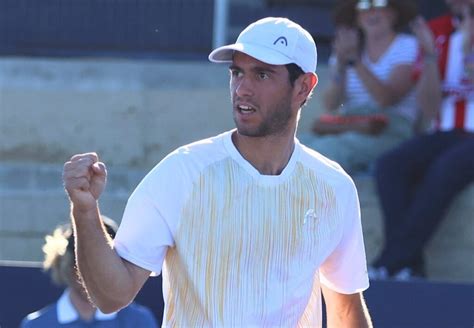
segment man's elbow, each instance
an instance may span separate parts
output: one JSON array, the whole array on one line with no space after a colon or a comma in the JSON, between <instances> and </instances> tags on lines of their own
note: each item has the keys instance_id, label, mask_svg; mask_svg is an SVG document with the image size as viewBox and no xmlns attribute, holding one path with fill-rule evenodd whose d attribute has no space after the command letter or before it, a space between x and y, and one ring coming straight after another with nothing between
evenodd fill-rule
<instances>
[{"instance_id":1,"label":"man's elbow","mask_svg":"<svg viewBox=\"0 0 474 328\"><path fill-rule=\"evenodd\" d=\"M116 312L124 308L130 304L133 300L133 297L127 296L125 297L118 297L98 298L94 298L93 301L94 305L102 312L106 314L108 314Z\"/></svg>"},{"instance_id":2,"label":"man's elbow","mask_svg":"<svg viewBox=\"0 0 474 328\"><path fill-rule=\"evenodd\" d=\"M97 294L93 295L89 294L93 303L98 309L104 313L111 313L119 311L130 304L137 295L127 291L123 290L119 293L109 294L105 295L103 294L99 295Z\"/></svg>"}]
</instances>

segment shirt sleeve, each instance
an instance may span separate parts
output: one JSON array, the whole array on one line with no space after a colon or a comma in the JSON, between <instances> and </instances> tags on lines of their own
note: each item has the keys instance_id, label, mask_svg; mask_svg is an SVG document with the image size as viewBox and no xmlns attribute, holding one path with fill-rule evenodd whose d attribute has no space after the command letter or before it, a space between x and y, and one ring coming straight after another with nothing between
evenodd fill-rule
<instances>
[{"instance_id":1,"label":"shirt sleeve","mask_svg":"<svg viewBox=\"0 0 474 328\"><path fill-rule=\"evenodd\" d=\"M345 294L350 294L360 292L368 288L369 284L364 243L361 223L359 202L356 188L353 182L351 181L350 187L347 191L347 199L344 211L346 224L340 241L334 250L321 266L320 271L320 275L321 283L334 291Z\"/></svg>"},{"instance_id":2,"label":"shirt sleeve","mask_svg":"<svg viewBox=\"0 0 474 328\"><path fill-rule=\"evenodd\" d=\"M156 276L160 273L168 247L174 246L173 230L179 219L179 204L182 194L180 174L176 171L179 166L173 158L166 158L160 163L145 177L132 194L127 203L121 223L114 241L115 250L124 259L150 271Z\"/></svg>"}]
</instances>

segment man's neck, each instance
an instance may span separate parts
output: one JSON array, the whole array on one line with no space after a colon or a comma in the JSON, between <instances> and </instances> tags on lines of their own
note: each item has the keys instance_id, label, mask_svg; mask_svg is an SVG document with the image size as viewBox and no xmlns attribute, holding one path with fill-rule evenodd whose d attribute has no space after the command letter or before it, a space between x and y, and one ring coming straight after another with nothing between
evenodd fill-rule
<instances>
[{"instance_id":1,"label":"man's neck","mask_svg":"<svg viewBox=\"0 0 474 328\"><path fill-rule=\"evenodd\" d=\"M294 137L294 133L283 134L279 136L260 137L252 137L244 136L235 131L232 136L232 140L239 153L254 167L263 175L280 175L288 163L293 153L295 145Z\"/></svg>"}]
</instances>

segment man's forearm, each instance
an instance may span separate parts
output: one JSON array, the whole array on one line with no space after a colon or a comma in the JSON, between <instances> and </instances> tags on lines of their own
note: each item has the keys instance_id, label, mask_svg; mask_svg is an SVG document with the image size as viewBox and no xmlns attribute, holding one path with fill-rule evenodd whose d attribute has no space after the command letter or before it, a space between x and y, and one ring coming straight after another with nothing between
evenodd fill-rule
<instances>
[{"instance_id":1,"label":"man's forearm","mask_svg":"<svg viewBox=\"0 0 474 328\"><path fill-rule=\"evenodd\" d=\"M104 229L100 219L99 209L85 213L72 209L72 218L74 229L76 244L76 259L79 273L91 299L103 312L113 312L127 305L135 296L134 289L131 285L133 281L127 268L124 262L118 255L113 248L111 241Z\"/></svg>"}]
</instances>

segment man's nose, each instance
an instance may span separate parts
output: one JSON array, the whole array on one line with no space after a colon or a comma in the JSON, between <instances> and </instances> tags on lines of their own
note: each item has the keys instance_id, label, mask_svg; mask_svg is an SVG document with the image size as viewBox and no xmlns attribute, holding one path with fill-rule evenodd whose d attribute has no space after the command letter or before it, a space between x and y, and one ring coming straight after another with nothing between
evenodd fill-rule
<instances>
[{"instance_id":1,"label":"man's nose","mask_svg":"<svg viewBox=\"0 0 474 328\"><path fill-rule=\"evenodd\" d=\"M235 89L236 94L241 97L244 96L248 96L253 94L253 86L249 78L243 77L238 81L236 82Z\"/></svg>"}]
</instances>

